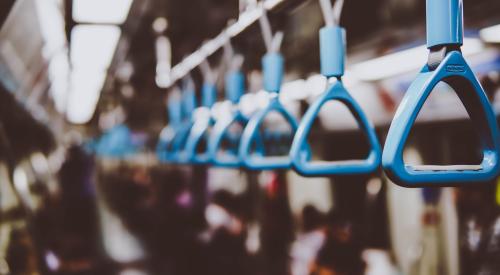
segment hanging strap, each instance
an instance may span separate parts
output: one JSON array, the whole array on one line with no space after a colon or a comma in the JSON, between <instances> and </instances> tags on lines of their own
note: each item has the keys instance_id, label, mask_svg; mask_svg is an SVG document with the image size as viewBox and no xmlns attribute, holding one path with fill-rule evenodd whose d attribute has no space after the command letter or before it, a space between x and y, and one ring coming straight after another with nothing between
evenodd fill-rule
<instances>
[{"instance_id":1,"label":"hanging strap","mask_svg":"<svg viewBox=\"0 0 500 275\"><path fill-rule=\"evenodd\" d=\"M263 78L263 82L264 90L270 92L277 93L280 91L284 74L284 59L280 53L280 50L283 39L283 32L277 32L273 37L271 26L266 12L264 8L262 8L262 15L259 21L261 28L263 38L267 49L267 54L262 58Z\"/></svg>"},{"instance_id":2,"label":"hanging strap","mask_svg":"<svg viewBox=\"0 0 500 275\"><path fill-rule=\"evenodd\" d=\"M205 107L211 108L215 103L217 95L217 89L216 85L217 79L217 71L213 70L207 60L205 60L201 63L200 67L204 80L202 87L202 106Z\"/></svg>"},{"instance_id":3,"label":"hanging strap","mask_svg":"<svg viewBox=\"0 0 500 275\"><path fill-rule=\"evenodd\" d=\"M427 24L427 46L429 49L437 46L452 45L457 45L461 46L463 43L463 4L462 0L426 0Z\"/></svg>"},{"instance_id":4,"label":"hanging strap","mask_svg":"<svg viewBox=\"0 0 500 275\"><path fill-rule=\"evenodd\" d=\"M388 133L382 157L382 164L387 175L396 183L403 186L412 187L441 186L455 186L492 180L500 174L500 136L495 114L483 88L465 60L459 49L463 40L463 9L461 0L427 0L427 16L428 46L431 51L431 56L436 55L440 58L430 57L431 64L425 66L411 85L397 111ZM403 158L404 147L414 123L427 98L439 82L445 82L454 89L467 111L475 127L481 142L483 159L479 165L457 165L453 166L431 165L418 166L406 165Z\"/></svg>"},{"instance_id":5,"label":"hanging strap","mask_svg":"<svg viewBox=\"0 0 500 275\"><path fill-rule=\"evenodd\" d=\"M293 167L299 174L310 177L340 175L368 174L376 171L380 165L381 157L381 147L376 134L375 129L357 102L351 96L344 86L340 78L344 72L345 48L345 30L338 26L340 15L340 11L339 7L343 6L343 1L337 1L335 8L331 9L330 0L320 0L322 9L325 16L326 26L320 30L320 44L321 70L322 74L328 78L333 77L338 78L336 82L328 87L326 91L318 97L315 101L309 108L303 117L294 138L290 151ZM369 154L365 159L340 161L315 161L311 160L311 156L308 152L303 150L308 144L307 140L311 129L322 107L329 101L338 101L344 104L354 116L359 127L367 138L370 148Z\"/></svg>"}]
</instances>

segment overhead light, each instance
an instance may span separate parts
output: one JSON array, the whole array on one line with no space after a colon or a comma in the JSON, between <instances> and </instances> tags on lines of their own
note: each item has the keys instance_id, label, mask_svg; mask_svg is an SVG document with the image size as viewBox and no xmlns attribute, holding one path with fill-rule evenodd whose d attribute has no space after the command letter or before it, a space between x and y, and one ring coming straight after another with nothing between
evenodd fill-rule
<instances>
[{"instance_id":1,"label":"overhead light","mask_svg":"<svg viewBox=\"0 0 500 275\"><path fill-rule=\"evenodd\" d=\"M70 68L68 56L66 50L53 56L49 63L48 70L48 75L51 83L50 92L51 96L54 101L57 111L61 113L65 111L66 106L67 92L69 88L69 78Z\"/></svg>"},{"instance_id":2,"label":"overhead light","mask_svg":"<svg viewBox=\"0 0 500 275\"><path fill-rule=\"evenodd\" d=\"M74 21L81 23L90 23L113 24L122 24L126 19L129 13L133 0L73 0L72 16Z\"/></svg>"},{"instance_id":3,"label":"overhead light","mask_svg":"<svg viewBox=\"0 0 500 275\"><path fill-rule=\"evenodd\" d=\"M107 25L76 25L71 32L71 46L70 50L71 62L74 68L89 70L96 69L107 69L111 63L121 32L119 27Z\"/></svg>"},{"instance_id":4,"label":"overhead light","mask_svg":"<svg viewBox=\"0 0 500 275\"><path fill-rule=\"evenodd\" d=\"M488 27L481 30L480 31L480 38L484 41L490 43L500 43L500 25L496 25L494 26Z\"/></svg>"},{"instance_id":5,"label":"overhead light","mask_svg":"<svg viewBox=\"0 0 500 275\"><path fill-rule=\"evenodd\" d=\"M384 56L360 63L352 66L348 74L352 74L360 80L367 81L373 81L385 79L420 69L426 62L429 52L425 44L417 47ZM479 53L484 49L484 45L479 39L473 38L466 38L464 41L464 46L462 47L462 51L465 56Z\"/></svg>"},{"instance_id":6,"label":"overhead light","mask_svg":"<svg viewBox=\"0 0 500 275\"><path fill-rule=\"evenodd\" d=\"M26 172L22 167L19 166L14 169L13 177L13 181L16 188L24 193L28 191L29 191L29 181L28 176Z\"/></svg>"},{"instance_id":7,"label":"overhead light","mask_svg":"<svg viewBox=\"0 0 500 275\"><path fill-rule=\"evenodd\" d=\"M68 121L75 124L83 124L88 122L92 118L100 96L100 93L103 87L106 77L105 71L77 70L73 70L71 77L71 82L70 91L68 96L67 115Z\"/></svg>"},{"instance_id":8,"label":"overhead light","mask_svg":"<svg viewBox=\"0 0 500 275\"><path fill-rule=\"evenodd\" d=\"M43 49L45 57L49 57L53 54L66 46L65 23L63 15L57 0L48 0L46 1L34 1L36 7L37 15L41 33L44 41L44 49Z\"/></svg>"}]
</instances>

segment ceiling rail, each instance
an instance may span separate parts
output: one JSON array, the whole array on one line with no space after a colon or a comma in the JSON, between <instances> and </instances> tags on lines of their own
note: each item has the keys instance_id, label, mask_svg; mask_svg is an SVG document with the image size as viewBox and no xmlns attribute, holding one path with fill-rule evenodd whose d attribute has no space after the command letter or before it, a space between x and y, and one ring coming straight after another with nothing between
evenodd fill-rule
<instances>
[{"instance_id":1,"label":"ceiling rail","mask_svg":"<svg viewBox=\"0 0 500 275\"><path fill-rule=\"evenodd\" d=\"M169 88L185 76L192 70L200 65L201 63L218 50L224 46L229 39L236 36L252 25L254 23L263 15L263 10L270 11L286 0L266 0L256 5L249 5L244 11L240 13L238 20L234 23L230 25L214 38L206 42L197 50L183 59L183 60L172 68L167 82L159 84L160 88Z\"/></svg>"}]
</instances>

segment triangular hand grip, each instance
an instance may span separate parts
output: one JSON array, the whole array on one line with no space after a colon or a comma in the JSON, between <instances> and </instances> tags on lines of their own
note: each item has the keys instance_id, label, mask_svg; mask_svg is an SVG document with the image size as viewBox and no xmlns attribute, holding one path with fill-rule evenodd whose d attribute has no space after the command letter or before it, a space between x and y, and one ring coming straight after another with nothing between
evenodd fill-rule
<instances>
[{"instance_id":1,"label":"triangular hand grip","mask_svg":"<svg viewBox=\"0 0 500 275\"><path fill-rule=\"evenodd\" d=\"M174 155L171 150L173 140L174 140L176 133L174 126L168 125L161 131L158 142L156 148L156 153L157 157L160 162L169 162L173 160L174 156Z\"/></svg>"},{"instance_id":2,"label":"triangular hand grip","mask_svg":"<svg viewBox=\"0 0 500 275\"><path fill-rule=\"evenodd\" d=\"M213 165L220 167L233 168L237 168L241 166L241 162L237 154L231 154L230 152L226 151L221 154L220 150L223 139L228 137L228 131L233 123L240 123L244 128L248 122L248 119L239 111L235 111L231 116L225 119L221 119L217 121L213 129L213 132L210 137L208 145L208 151L212 161Z\"/></svg>"},{"instance_id":3,"label":"triangular hand grip","mask_svg":"<svg viewBox=\"0 0 500 275\"><path fill-rule=\"evenodd\" d=\"M185 150L187 159L194 164L206 164L210 163L211 158L208 149L204 152L200 153L196 151L203 140L207 138L209 131L213 124L213 119L209 118L208 119L200 120L194 123L193 127L192 127L186 142L186 148Z\"/></svg>"},{"instance_id":4,"label":"triangular hand grip","mask_svg":"<svg viewBox=\"0 0 500 275\"><path fill-rule=\"evenodd\" d=\"M193 124L191 121L187 121L176 131L175 136L172 142L170 153L172 156L170 162L178 164L185 164L189 163L189 159L187 157L185 149L187 140L189 136Z\"/></svg>"},{"instance_id":5,"label":"triangular hand grip","mask_svg":"<svg viewBox=\"0 0 500 275\"><path fill-rule=\"evenodd\" d=\"M493 110L483 89L460 52L452 51L446 56L437 69L431 71L426 65L410 87L397 111L390 128L384 148L382 160L383 166L389 178L399 185L411 187L436 186L450 186L469 183L492 180L500 173L499 155L500 151L500 138L496 118ZM453 88L462 102L478 132L482 146L483 158L481 164L476 167L450 166L432 166L412 167L404 164L403 155L404 146L419 112L435 86L442 80Z\"/></svg>"},{"instance_id":6,"label":"triangular hand grip","mask_svg":"<svg viewBox=\"0 0 500 275\"><path fill-rule=\"evenodd\" d=\"M341 81L338 81L333 85L313 103L303 117L293 141L290 153L294 168L298 173L304 176L316 176L366 174L371 173L377 170L380 164L381 158L381 148L374 129L361 108L358 104L349 94L344 87ZM327 101L339 101L346 105L356 120L361 130L365 133L371 148L367 158L363 160L335 161L330 162L322 161L311 162L310 155L304 153L302 149L307 143L307 138L314 121L323 105L324 105Z\"/></svg>"},{"instance_id":7,"label":"triangular hand grip","mask_svg":"<svg viewBox=\"0 0 500 275\"><path fill-rule=\"evenodd\" d=\"M279 101L277 94L274 98L272 98L266 107L255 114L248 123L244 130L240 144L239 153L240 158L245 166L246 167L253 170L264 170L287 169L291 167L291 160L289 156L277 157L267 157L250 152L252 144L259 138L259 128L268 114L272 112L277 112L281 114L290 125L292 130L292 135L294 135L298 127L297 121L283 106Z\"/></svg>"}]
</instances>

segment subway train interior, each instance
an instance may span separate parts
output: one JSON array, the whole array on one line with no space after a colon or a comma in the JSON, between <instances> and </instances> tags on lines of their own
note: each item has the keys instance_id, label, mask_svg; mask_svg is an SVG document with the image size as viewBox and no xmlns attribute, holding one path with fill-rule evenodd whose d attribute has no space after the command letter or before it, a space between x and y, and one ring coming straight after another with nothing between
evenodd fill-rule
<instances>
[{"instance_id":1,"label":"subway train interior","mask_svg":"<svg viewBox=\"0 0 500 275\"><path fill-rule=\"evenodd\" d=\"M0 275L424 275L500 275L500 0L0 0Z\"/></svg>"}]
</instances>

